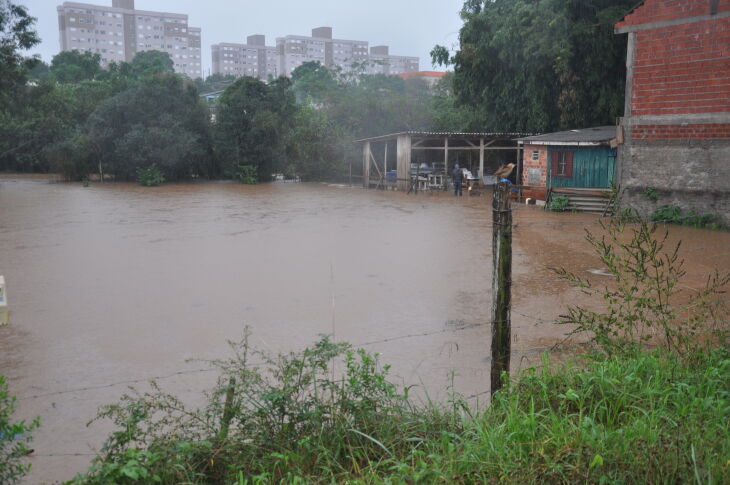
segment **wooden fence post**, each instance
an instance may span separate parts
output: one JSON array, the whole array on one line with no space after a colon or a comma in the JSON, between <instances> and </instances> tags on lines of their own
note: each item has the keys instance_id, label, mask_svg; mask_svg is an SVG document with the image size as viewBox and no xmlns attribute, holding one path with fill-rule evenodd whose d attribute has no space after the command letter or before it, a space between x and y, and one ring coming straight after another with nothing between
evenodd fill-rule
<instances>
[{"instance_id":1,"label":"wooden fence post","mask_svg":"<svg viewBox=\"0 0 730 485\"><path fill-rule=\"evenodd\" d=\"M228 436L230 424L234 416L233 402L236 382L232 376L229 381L229 385L226 391L226 397L224 405L223 415L221 421L221 429L219 435L219 440L222 442L226 440Z\"/></svg>"},{"instance_id":2,"label":"wooden fence post","mask_svg":"<svg viewBox=\"0 0 730 485\"><path fill-rule=\"evenodd\" d=\"M510 316L511 294L512 226L512 215L510 207L510 188L508 183L501 182L495 185L493 199L493 274L492 285L493 293L492 316L491 367L491 391L492 397L502 386L502 372L509 373L511 348L511 327Z\"/></svg>"}]
</instances>

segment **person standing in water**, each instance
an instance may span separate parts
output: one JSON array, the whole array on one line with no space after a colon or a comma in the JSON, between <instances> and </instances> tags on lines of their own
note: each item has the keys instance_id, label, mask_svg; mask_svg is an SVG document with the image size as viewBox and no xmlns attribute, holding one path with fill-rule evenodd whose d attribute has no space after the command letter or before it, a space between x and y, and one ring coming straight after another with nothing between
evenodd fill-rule
<instances>
[{"instance_id":1,"label":"person standing in water","mask_svg":"<svg viewBox=\"0 0 730 485\"><path fill-rule=\"evenodd\" d=\"M459 166L459 164L455 164L452 173L452 179L454 186L454 196L462 196L463 173Z\"/></svg>"}]
</instances>

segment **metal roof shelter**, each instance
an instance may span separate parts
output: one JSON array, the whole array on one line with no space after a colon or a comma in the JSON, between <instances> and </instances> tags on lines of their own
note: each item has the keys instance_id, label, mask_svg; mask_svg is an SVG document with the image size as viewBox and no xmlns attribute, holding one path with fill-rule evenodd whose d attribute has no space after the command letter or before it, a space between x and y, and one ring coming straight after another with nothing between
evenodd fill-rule
<instances>
[{"instance_id":1,"label":"metal roof shelter","mask_svg":"<svg viewBox=\"0 0 730 485\"><path fill-rule=\"evenodd\" d=\"M486 168L490 174L503 163L519 161L519 149L515 139L529 135L524 133L468 133L409 131L355 140L363 145L363 187L385 187L386 183L392 183L400 190L407 190L412 181L412 165L419 167L423 165L427 166L430 174L445 177L453 163L470 166L474 172L478 168L478 177L483 180ZM490 151L500 153L499 160L487 160L487 155ZM389 176L395 171L394 177Z\"/></svg>"},{"instance_id":2,"label":"metal roof shelter","mask_svg":"<svg viewBox=\"0 0 730 485\"><path fill-rule=\"evenodd\" d=\"M592 128L571 130L552 133L534 136L530 136L516 139L519 144L529 144L555 146L597 146L610 145L612 140L617 137L617 126L602 126Z\"/></svg>"}]
</instances>

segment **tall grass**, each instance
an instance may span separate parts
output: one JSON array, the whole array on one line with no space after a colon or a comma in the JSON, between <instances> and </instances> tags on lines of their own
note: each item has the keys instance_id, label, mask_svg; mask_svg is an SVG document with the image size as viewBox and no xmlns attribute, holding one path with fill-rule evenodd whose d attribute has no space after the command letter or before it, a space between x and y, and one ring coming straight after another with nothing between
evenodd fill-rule
<instances>
[{"instance_id":1,"label":"tall grass","mask_svg":"<svg viewBox=\"0 0 730 485\"><path fill-rule=\"evenodd\" d=\"M619 357L599 356L581 358L580 362L553 367L546 363L520 374L500 393L486 410L472 413L466 403L457 399L449 406L415 406L386 379L387 374L374 356L362 351L354 352L325 340L302 352L277 360L274 371L259 371L231 360L219 387L210 396L211 404L203 410L186 410L179 401L161 392L126 397L120 404L105 409L103 414L114 419L120 427L87 474L76 478L73 483L184 483L207 484L310 483L728 483L730 476L730 355L728 348L701 353L688 360L662 350ZM237 375L232 413L222 437L222 421L233 374ZM335 360L344 366L343 378L333 379L330 366Z\"/></svg>"},{"instance_id":2,"label":"tall grass","mask_svg":"<svg viewBox=\"0 0 730 485\"><path fill-rule=\"evenodd\" d=\"M509 483L727 483L730 479L730 354L726 349L703 354L693 365L663 351L626 357L602 357L585 362L585 367L566 365L552 370L548 365L523 373L506 392L497 394L489 409L466 424L461 434L427 442L407 456L392 462L396 481L417 478L436 482ZM374 469L370 477L380 482L384 476Z\"/></svg>"}]
</instances>

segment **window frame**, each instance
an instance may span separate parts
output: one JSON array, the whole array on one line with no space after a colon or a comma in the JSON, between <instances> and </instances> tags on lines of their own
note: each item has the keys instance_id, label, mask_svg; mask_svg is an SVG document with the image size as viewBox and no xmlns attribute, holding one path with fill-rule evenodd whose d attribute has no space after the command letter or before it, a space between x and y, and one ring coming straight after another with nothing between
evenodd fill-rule
<instances>
[{"instance_id":1,"label":"window frame","mask_svg":"<svg viewBox=\"0 0 730 485\"><path fill-rule=\"evenodd\" d=\"M556 178L569 179L573 178L573 170L575 150L553 150L551 153L551 173L552 177Z\"/></svg>"}]
</instances>

